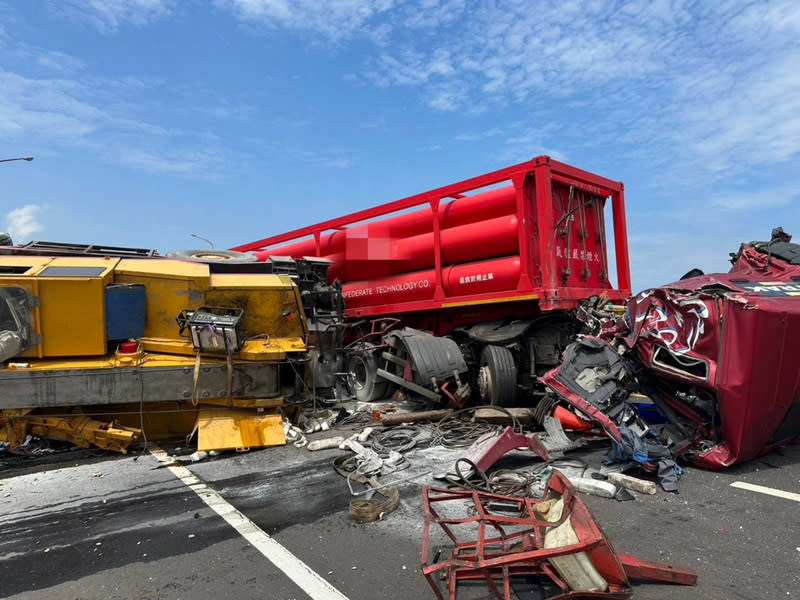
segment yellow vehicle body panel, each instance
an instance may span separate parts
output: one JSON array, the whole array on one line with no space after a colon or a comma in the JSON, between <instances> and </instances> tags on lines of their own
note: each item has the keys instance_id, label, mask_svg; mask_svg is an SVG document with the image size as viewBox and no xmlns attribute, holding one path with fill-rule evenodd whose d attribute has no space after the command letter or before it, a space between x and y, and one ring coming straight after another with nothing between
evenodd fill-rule
<instances>
[{"instance_id":1,"label":"yellow vehicle body panel","mask_svg":"<svg viewBox=\"0 0 800 600\"><path fill-rule=\"evenodd\" d=\"M279 339L304 337L307 332L305 328L306 324L302 314L302 303L298 290L289 277L282 275L216 274L211 276L211 288L206 294L206 300L211 305L241 308L244 312L242 326L248 333L248 338ZM254 294L254 290L263 290L263 293Z\"/></svg>"},{"instance_id":2,"label":"yellow vehicle body panel","mask_svg":"<svg viewBox=\"0 0 800 600\"><path fill-rule=\"evenodd\" d=\"M47 357L56 356L76 356L106 354L106 335L105 305L103 291L105 282L100 278L77 279L73 278L43 278L39 280L40 324L42 335L42 355Z\"/></svg>"},{"instance_id":3,"label":"yellow vehicle body panel","mask_svg":"<svg viewBox=\"0 0 800 600\"><path fill-rule=\"evenodd\" d=\"M281 416L274 414L265 414L243 409L212 409L200 411L198 417L198 451L214 450L247 449L252 448L285 445L286 441Z\"/></svg>"},{"instance_id":4,"label":"yellow vehicle body panel","mask_svg":"<svg viewBox=\"0 0 800 600\"><path fill-rule=\"evenodd\" d=\"M211 274L208 264L168 259L123 259L103 257L72 257L0 256L0 286L22 287L36 300L32 313L32 329L41 339L21 355L25 358L103 356L107 353L105 289L109 284L142 284L145 289L145 313L144 336L139 340L146 351L190 356L195 352L186 335L180 336L175 318L182 311L207 306L241 308L244 312L240 325L247 340L237 358L245 360L284 360L287 353L306 351L307 326L298 289L288 276L267 274ZM71 268L96 269L93 275L65 276L64 271ZM53 269L59 272L58 276L47 275Z\"/></svg>"},{"instance_id":5,"label":"yellow vehicle body panel","mask_svg":"<svg viewBox=\"0 0 800 600\"><path fill-rule=\"evenodd\" d=\"M29 294L30 348L6 362L5 408L0 391L0 437L18 446L28 433L85 445L91 444L122 452L142 434L159 437L189 434L196 426L199 450L252 448L285 444L282 420L274 411L283 404L283 394L294 393L296 372L302 377L302 366L286 369L280 365L290 355L300 358L307 352L308 329L298 288L288 276L259 273L213 273L207 264L173 259L0 255L0 287L20 287ZM232 356L205 352L199 359L187 333L180 334L176 316L183 311L204 307L242 308L239 326L243 339L240 351ZM136 284L144 287L144 335L136 339L138 351L122 354L108 339L106 298L120 298L106 291L111 284ZM138 315L141 330L141 304L123 315ZM153 381L148 395L143 381ZM31 408L13 408L26 405L30 396ZM93 393L92 400L82 398Z\"/></svg>"},{"instance_id":6,"label":"yellow vehicle body panel","mask_svg":"<svg viewBox=\"0 0 800 600\"><path fill-rule=\"evenodd\" d=\"M145 338L178 338L175 318L181 310L200 307L205 301L205 292L209 286L210 278L208 265L177 260L157 260L123 259L115 271L114 283L138 283L146 287Z\"/></svg>"},{"instance_id":7,"label":"yellow vehicle body panel","mask_svg":"<svg viewBox=\"0 0 800 600\"><path fill-rule=\"evenodd\" d=\"M2 256L2 266L8 269L7 273L12 273L22 267L27 267L27 271L17 272L16 275L26 276L41 269L45 265L52 261L53 257L27 256Z\"/></svg>"},{"instance_id":8,"label":"yellow vehicle body panel","mask_svg":"<svg viewBox=\"0 0 800 600\"><path fill-rule=\"evenodd\" d=\"M0 276L0 285L20 286L38 299L34 311L35 331L41 335L41 342L22 355L44 357L106 354L105 321L105 286L113 281L112 271L119 259L71 257L45 258L41 257L3 257L2 266L32 266L26 273L12 276ZM94 270L92 275L67 275L65 269ZM54 270L58 271L58 275L49 273Z\"/></svg>"}]
</instances>

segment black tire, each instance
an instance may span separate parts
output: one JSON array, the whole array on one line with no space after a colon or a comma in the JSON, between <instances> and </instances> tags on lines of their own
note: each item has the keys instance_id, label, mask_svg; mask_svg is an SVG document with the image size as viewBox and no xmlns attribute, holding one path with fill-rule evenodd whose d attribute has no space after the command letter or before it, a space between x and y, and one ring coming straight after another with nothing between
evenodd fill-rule
<instances>
[{"instance_id":1,"label":"black tire","mask_svg":"<svg viewBox=\"0 0 800 600\"><path fill-rule=\"evenodd\" d=\"M230 263L248 263L257 262L257 257L251 254L232 251L211 249L188 249L175 251L167 254L167 257L203 263L217 263L221 262Z\"/></svg>"},{"instance_id":2,"label":"black tire","mask_svg":"<svg viewBox=\"0 0 800 600\"><path fill-rule=\"evenodd\" d=\"M371 402L385 399L390 389L389 382L377 376L378 362L377 355L373 346L367 345L360 349L354 350L347 355L345 365L345 370L347 374L347 386L351 395L361 402Z\"/></svg>"},{"instance_id":3,"label":"black tire","mask_svg":"<svg viewBox=\"0 0 800 600\"><path fill-rule=\"evenodd\" d=\"M479 385L479 392L484 403L506 407L511 406L515 403L517 394L517 370L512 353L507 348L494 345L487 345L481 350L479 380L483 380Z\"/></svg>"}]
</instances>

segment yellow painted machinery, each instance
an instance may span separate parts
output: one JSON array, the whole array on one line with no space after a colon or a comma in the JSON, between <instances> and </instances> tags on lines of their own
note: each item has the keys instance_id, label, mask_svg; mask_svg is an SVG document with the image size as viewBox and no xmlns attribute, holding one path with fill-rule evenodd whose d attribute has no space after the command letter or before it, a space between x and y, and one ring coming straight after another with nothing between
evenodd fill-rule
<instances>
[{"instance_id":1,"label":"yellow painted machinery","mask_svg":"<svg viewBox=\"0 0 800 600\"><path fill-rule=\"evenodd\" d=\"M30 435L123 451L141 437L155 438L197 432L199 450L266 446L286 443L278 406L303 399L307 350L308 328L298 287L288 275L270 273L261 264L223 265L157 257L126 257L122 251L106 256L75 256L6 250L0 256L0 440L18 446Z\"/></svg>"}]
</instances>

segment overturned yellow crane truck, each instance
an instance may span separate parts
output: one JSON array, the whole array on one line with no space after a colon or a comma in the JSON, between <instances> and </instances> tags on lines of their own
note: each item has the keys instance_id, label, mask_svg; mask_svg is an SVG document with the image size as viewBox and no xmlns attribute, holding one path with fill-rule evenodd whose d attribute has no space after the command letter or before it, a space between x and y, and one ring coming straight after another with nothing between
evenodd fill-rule
<instances>
[{"instance_id":1,"label":"overturned yellow crane truck","mask_svg":"<svg viewBox=\"0 0 800 600\"><path fill-rule=\"evenodd\" d=\"M197 430L199 450L259 447L286 443L278 407L303 398L308 329L298 288L289 276L268 273L258 264L234 264L193 262L116 249L88 251L86 257L73 250L49 255L35 248L4 248L0 256L0 440L17 447L30 435L124 452L135 441L190 434Z\"/></svg>"}]
</instances>

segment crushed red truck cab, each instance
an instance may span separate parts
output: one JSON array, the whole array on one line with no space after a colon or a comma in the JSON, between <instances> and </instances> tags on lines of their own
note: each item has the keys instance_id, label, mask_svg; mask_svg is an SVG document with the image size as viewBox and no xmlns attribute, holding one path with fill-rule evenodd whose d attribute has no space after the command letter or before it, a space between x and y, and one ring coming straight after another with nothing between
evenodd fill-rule
<instances>
[{"instance_id":1,"label":"crushed red truck cab","mask_svg":"<svg viewBox=\"0 0 800 600\"><path fill-rule=\"evenodd\" d=\"M628 302L625 319L612 324L608 320L595 331L600 340L615 347L607 359L597 360L597 344L576 345L567 355L571 360L548 373L544 378L556 393L584 414L601 423L611 436L620 439L619 428L630 426L642 440L652 441L654 431L629 416L623 423L620 398L616 384L598 401L596 388L590 392L580 385L586 367L614 369L616 345L624 341L628 363L616 367L626 380L626 392L644 391L671 421L659 438L676 454L684 454L697 464L714 470L751 459L800 436L800 355L795 346L800 330L800 245L790 243L790 237L778 228L771 241L742 244L729 274L700 274L638 294Z\"/></svg>"}]
</instances>

